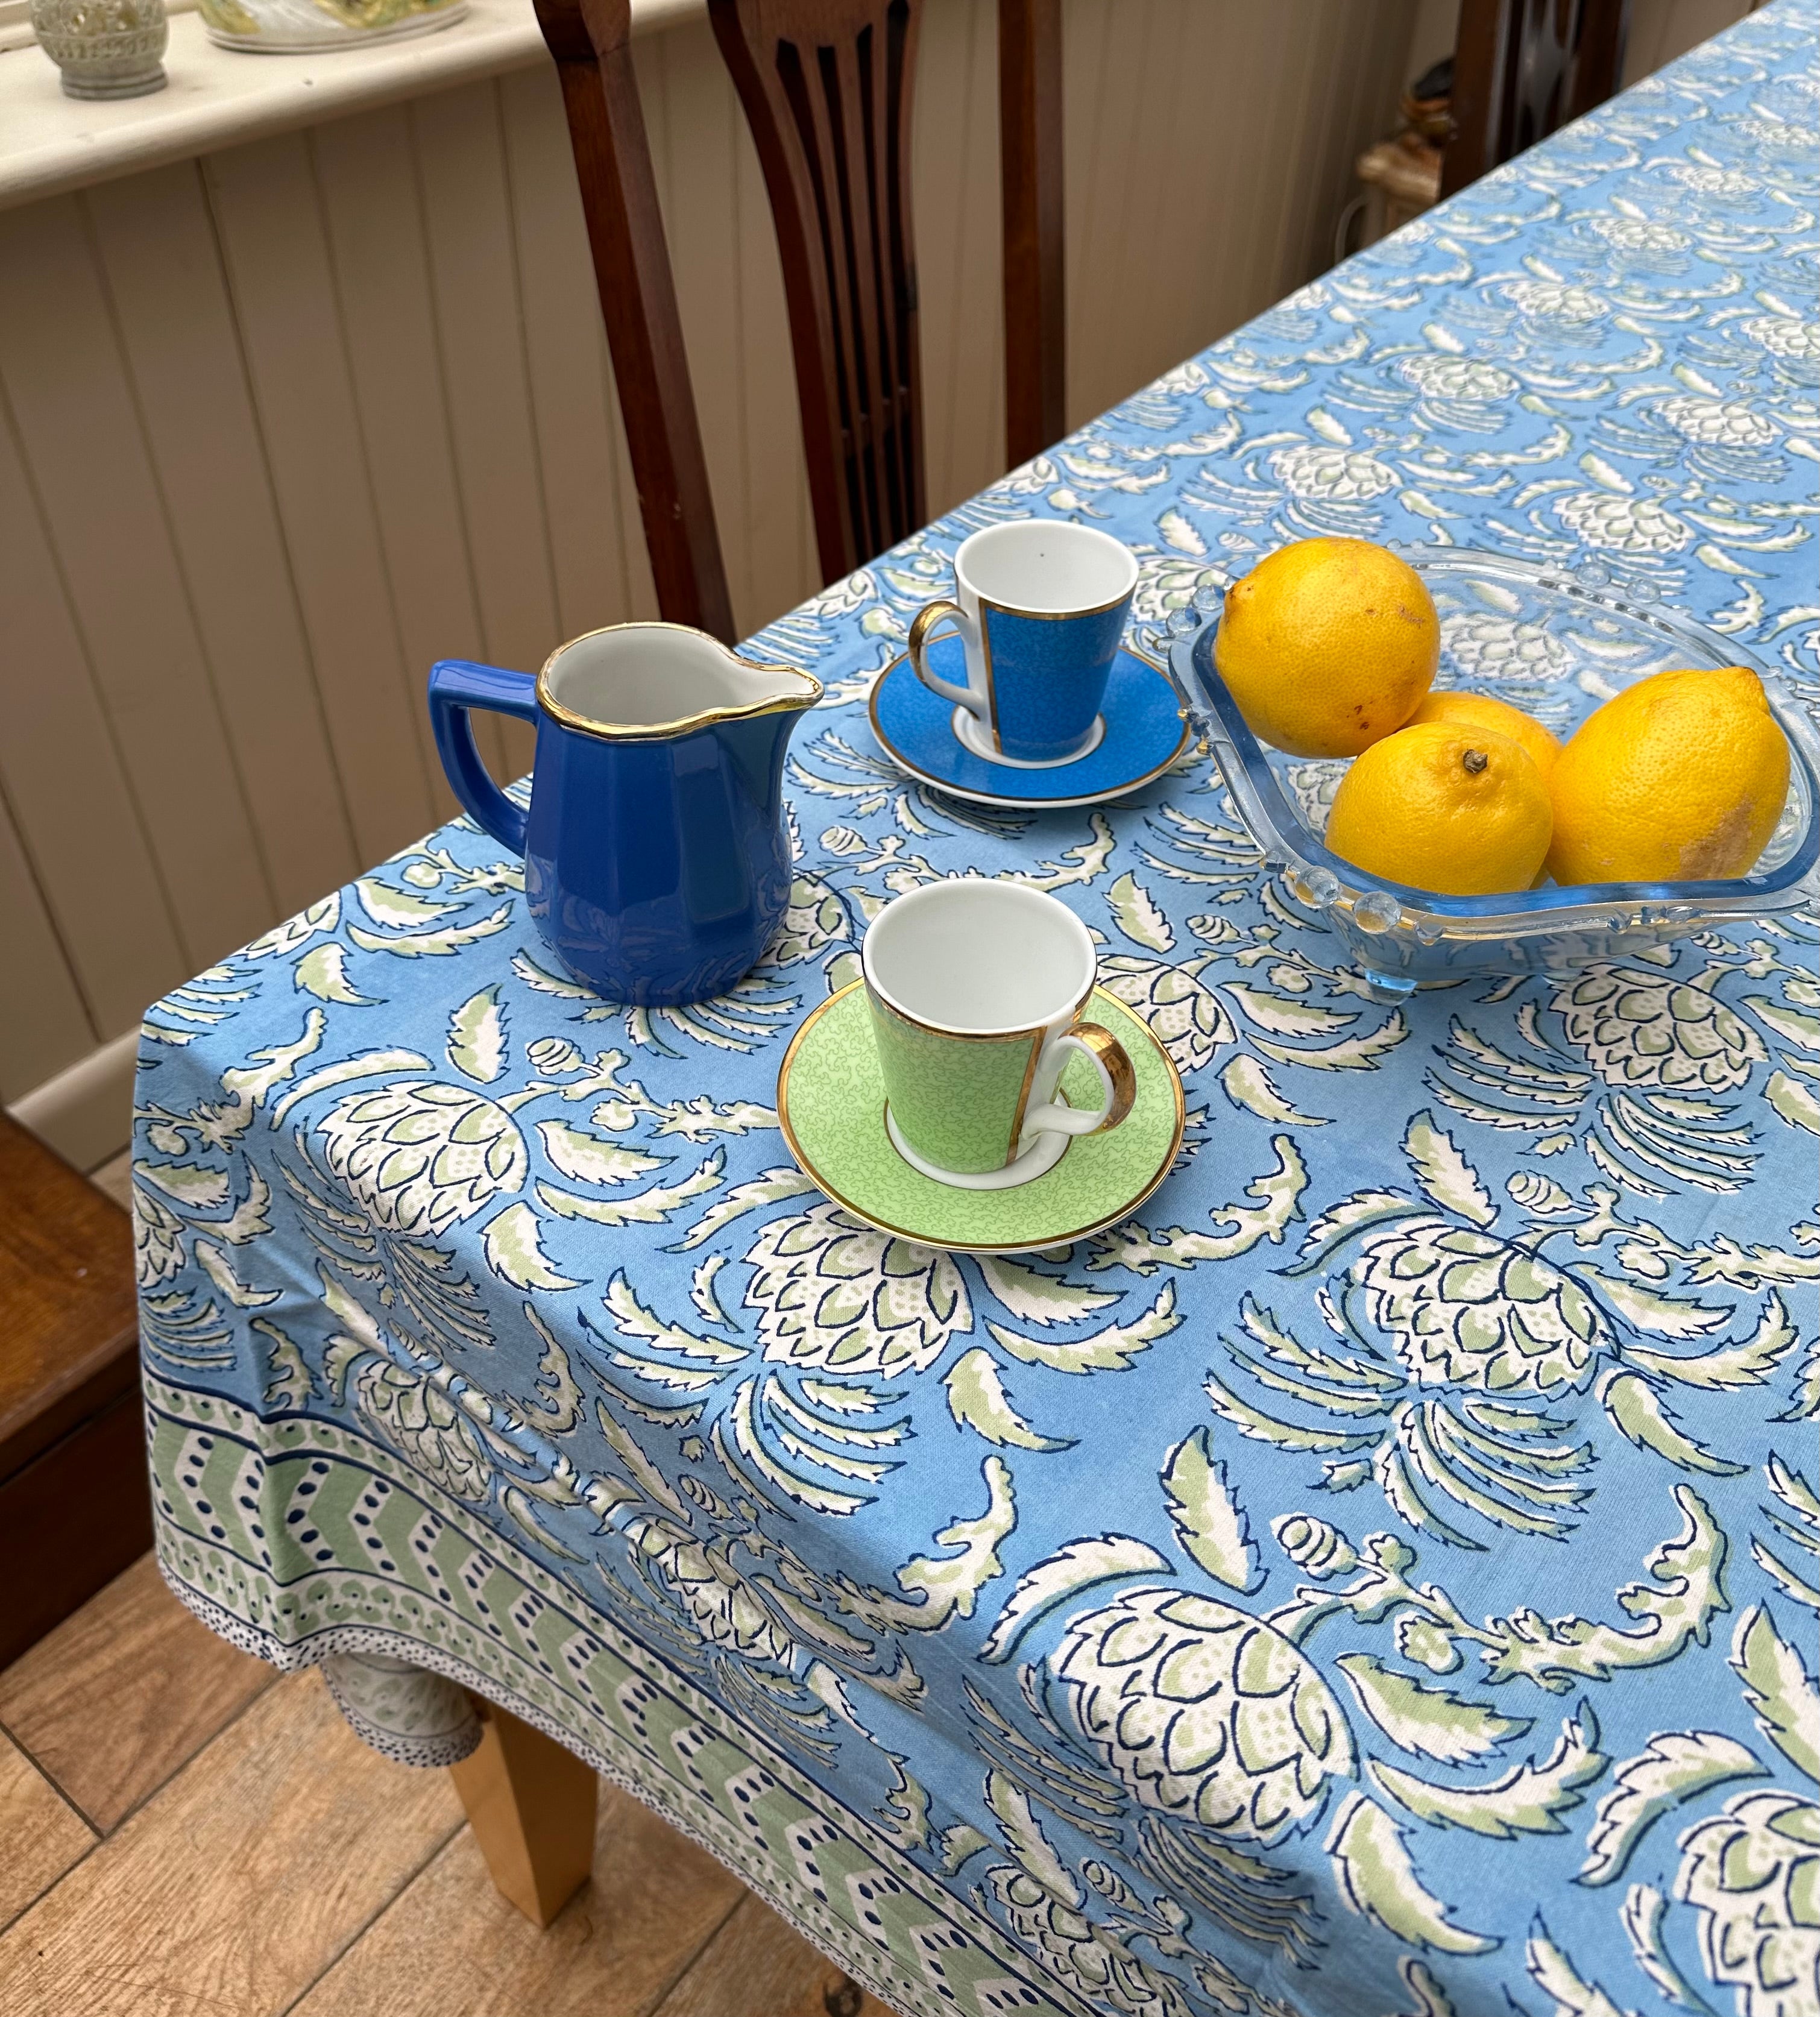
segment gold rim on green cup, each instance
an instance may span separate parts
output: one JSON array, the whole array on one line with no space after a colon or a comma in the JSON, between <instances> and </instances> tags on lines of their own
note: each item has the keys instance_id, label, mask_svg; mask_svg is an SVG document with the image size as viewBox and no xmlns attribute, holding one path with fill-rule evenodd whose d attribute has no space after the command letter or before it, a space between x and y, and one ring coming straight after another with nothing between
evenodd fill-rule
<instances>
[{"instance_id":1,"label":"gold rim on green cup","mask_svg":"<svg viewBox=\"0 0 1820 2017\"><path fill-rule=\"evenodd\" d=\"M1115 1128L1131 1110L1136 1080L1128 1053L1107 1029L1081 1019L1096 980L1096 950L1085 927L1062 903L1022 883L969 877L947 880L898 897L874 919L863 942L861 965L887 1098L886 1127L898 1154L926 1177L963 1188L991 1190L1030 1182L1055 1166L1073 1137ZM1057 1091L1063 1069L1075 1054L1084 1055L1100 1083L1101 1104L1084 1110L1060 1102Z\"/></svg>"}]
</instances>

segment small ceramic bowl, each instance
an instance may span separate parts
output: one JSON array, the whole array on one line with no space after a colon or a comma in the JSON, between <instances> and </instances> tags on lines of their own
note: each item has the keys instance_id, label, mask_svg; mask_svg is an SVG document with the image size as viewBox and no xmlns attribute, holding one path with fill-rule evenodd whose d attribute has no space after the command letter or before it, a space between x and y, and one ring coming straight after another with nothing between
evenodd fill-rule
<instances>
[{"instance_id":1,"label":"small ceramic bowl","mask_svg":"<svg viewBox=\"0 0 1820 2017\"><path fill-rule=\"evenodd\" d=\"M1658 670L1743 666L1757 673L1791 747L1791 781L1782 818L1753 871L1732 881L1597 884L1478 897L1446 897L1375 878L1331 853L1322 843L1329 810L1346 761L1300 760L1259 745L1213 663L1218 618L1172 642L1172 668L1189 702L1191 723L1208 744L1248 828L1300 901L1325 916L1380 999L1399 999L1417 987L1491 975L1568 972L1588 963L1630 956L1717 926L1800 908L1820 895L1820 741L1807 709L1780 675L1737 644L1689 619L1616 591L1602 562L1587 561L1572 571L1464 549L1404 550L1433 594L1442 626L1441 666L1435 687L1485 693L1526 709L1565 741L1590 713L1617 692Z\"/></svg>"}]
</instances>

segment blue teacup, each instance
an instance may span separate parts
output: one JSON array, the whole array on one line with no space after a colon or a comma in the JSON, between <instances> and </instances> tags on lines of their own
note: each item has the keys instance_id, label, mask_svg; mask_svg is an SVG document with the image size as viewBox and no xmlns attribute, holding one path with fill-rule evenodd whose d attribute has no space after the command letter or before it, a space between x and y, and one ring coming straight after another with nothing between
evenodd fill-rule
<instances>
[{"instance_id":1,"label":"blue teacup","mask_svg":"<svg viewBox=\"0 0 1820 2017\"><path fill-rule=\"evenodd\" d=\"M1139 573L1136 558L1121 543L1105 532L1068 521L1030 518L991 526L967 538L955 554L956 599L933 601L919 609L909 630L908 652L912 668L926 687L955 705L954 732L967 749L987 760L1028 768L1072 763L1096 747L1104 731L1099 709L1125 630ZM938 676L926 662L929 638L944 622L952 622L965 644L967 680L964 687Z\"/></svg>"}]
</instances>

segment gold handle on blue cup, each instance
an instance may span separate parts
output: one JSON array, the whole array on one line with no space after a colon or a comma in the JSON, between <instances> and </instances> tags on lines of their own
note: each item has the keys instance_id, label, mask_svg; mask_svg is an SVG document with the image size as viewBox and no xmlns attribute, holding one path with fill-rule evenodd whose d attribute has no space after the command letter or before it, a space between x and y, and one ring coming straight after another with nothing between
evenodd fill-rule
<instances>
[{"instance_id":1,"label":"gold handle on blue cup","mask_svg":"<svg viewBox=\"0 0 1820 2017\"><path fill-rule=\"evenodd\" d=\"M1038 1134L1057 1131L1078 1136L1108 1131L1118 1127L1131 1112L1136 1095L1136 1074L1128 1054L1119 1041L1100 1024L1077 1021L1068 1030L1050 1040L1056 1048L1074 1048L1085 1055L1100 1075L1105 1097L1102 1107L1079 1110L1053 1102L1031 1110L1025 1117L1019 1151Z\"/></svg>"},{"instance_id":2,"label":"gold handle on blue cup","mask_svg":"<svg viewBox=\"0 0 1820 2017\"><path fill-rule=\"evenodd\" d=\"M962 607L950 599L938 598L919 608L912 622L908 637L908 656L917 678L935 695L964 709L984 725L988 725L987 702L969 684L958 685L935 674L926 664L926 654L930 635L941 622L952 620L965 642L970 642L975 622Z\"/></svg>"}]
</instances>

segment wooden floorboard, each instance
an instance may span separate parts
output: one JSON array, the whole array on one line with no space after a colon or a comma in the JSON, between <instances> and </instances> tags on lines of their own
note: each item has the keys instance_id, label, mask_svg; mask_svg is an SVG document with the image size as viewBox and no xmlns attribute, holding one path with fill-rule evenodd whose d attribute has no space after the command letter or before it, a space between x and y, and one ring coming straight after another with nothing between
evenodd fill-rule
<instances>
[{"instance_id":1,"label":"wooden floorboard","mask_svg":"<svg viewBox=\"0 0 1820 2017\"><path fill-rule=\"evenodd\" d=\"M273 1669L218 1638L177 1603L148 1553L0 1675L0 1725L102 1833L109 1831L276 1679Z\"/></svg>"},{"instance_id":2,"label":"wooden floorboard","mask_svg":"<svg viewBox=\"0 0 1820 2017\"><path fill-rule=\"evenodd\" d=\"M656 2017L893 2017L887 2007L859 1989L840 1968L749 1893L659 2008Z\"/></svg>"},{"instance_id":3,"label":"wooden floorboard","mask_svg":"<svg viewBox=\"0 0 1820 2017\"><path fill-rule=\"evenodd\" d=\"M168 1595L148 1556L0 1676L0 2010L7 2017L890 2017L703 1852L621 1791L602 1787L594 1878L542 1934L496 1893L446 1773L391 1765L352 1737L313 1672L282 1679L209 1634Z\"/></svg>"},{"instance_id":4,"label":"wooden floorboard","mask_svg":"<svg viewBox=\"0 0 1820 2017\"><path fill-rule=\"evenodd\" d=\"M602 1786L594 1877L543 1933L493 1891L471 1830L464 1829L296 2007L295 2017L642 2017L653 2010L746 1896L736 1878L617 1788ZM768 2004L738 2002L725 2006L717 2017L774 2017Z\"/></svg>"},{"instance_id":5,"label":"wooden floorboard","mask_svg":"<svg viewBox=\"0 0 1820 2017\"><path fill-rule=\"evenodd\" d=\"M352 1736L314 1672L278 1682L0 1937L0 2008L20 2017L265 2017L288 2008L457 1831L461 1813L448 1776L384 1761Z\"/></svg>"},{"instance_id":6,"label":"wooden floorboard","mask_svg":"<svg viewBox=\"0 0 1820 2017\"><path fill-rule=\"evenodd\" d=\"M15 1745L0 1736L0 1927L11 1921L90 1849L97 1836ZM0 2009L10 2008L0 1984Z\"/></svg>"}]
</instances>

